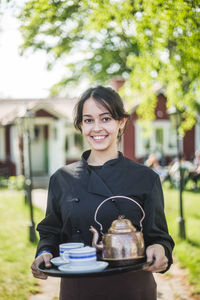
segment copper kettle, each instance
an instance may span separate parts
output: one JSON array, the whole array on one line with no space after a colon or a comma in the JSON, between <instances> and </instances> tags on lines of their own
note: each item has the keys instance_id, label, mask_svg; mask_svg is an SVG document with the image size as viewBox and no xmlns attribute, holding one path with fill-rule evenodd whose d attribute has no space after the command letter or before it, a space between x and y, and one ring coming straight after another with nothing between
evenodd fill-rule
<instances>
[{"instance_id":1,"label":"copper kettle","mask_svg":"<svg viewBox=\"0 0 200 300\"><path fill-rule=\"evenodd\" d=\"M102 241L98 243L99 233L95 228L91 226L90 230L93 234L92 245L98 250L102 251L102 259L109 262L112 266L121 266L130 265L140 261L144 260L145 254L145 248L143 236L142 231L142 222L145 217L144 209L134 199L124 196L114 196L106 199L97 207L94 218L95 222L100 225L100 231L102 235ZM140 225L141 231L137 231L131 222L123 216L119 216L118 219L113 221L109 229L107 234L103 234L102 229L103 231L102 224L98 222L96 218L99 208L107 201L116 198L124 198L133 202L141 209L143 215L140 221Z\"/></svg>"}]
</instances>

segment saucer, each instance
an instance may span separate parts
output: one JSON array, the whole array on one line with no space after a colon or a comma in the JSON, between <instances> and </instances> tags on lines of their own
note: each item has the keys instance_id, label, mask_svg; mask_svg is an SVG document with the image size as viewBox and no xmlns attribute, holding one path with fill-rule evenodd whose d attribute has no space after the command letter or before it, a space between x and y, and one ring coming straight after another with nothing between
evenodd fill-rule
<instances>
[{"instance_id":1,"label":"saucer","mask_svg":"<svg viewBox=\"0 0 200 300\"><path fill-rule=\"evenodd\" d=\"M55 257L50 260L53 265L58 266L65 264L68 264L69 262L69 260L64 260L59 256L60 257Z\"/></svg>"},{"instance_id":2,"label":"saucer","mask_svg":"<svg viewBox=\"0 0 200 300\"><path fill-rule=\"evenodd\" d=\"M77 265L75 266L71 264L68 264L60 265L58 268L61 272L69 274L75 274L88 273L99 272L104 270L108 265L108 263L106 262L100 261L96 261L95 263L83 266L84 265Z\"/></svg>"}]
</instances>

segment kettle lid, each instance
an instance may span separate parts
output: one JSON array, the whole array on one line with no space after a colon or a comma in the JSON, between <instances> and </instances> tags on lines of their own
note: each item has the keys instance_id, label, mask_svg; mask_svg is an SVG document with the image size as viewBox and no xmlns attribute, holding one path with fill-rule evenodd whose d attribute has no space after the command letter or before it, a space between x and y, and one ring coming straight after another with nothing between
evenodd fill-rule
<instances>
[{"instance_id":1,"label":"kettle lid","mask_svg":"<svg viewBox=\"0 0 200 300\"><path fill-rule=\"evenodd\" d=\"M108 231L110 233L127 233L136 232L136 228L133 225L129 219L124 219L126 218L122 215L120 215L117 220L114 220L111 225L111 226Z\"/></svg>"}]
</instances>

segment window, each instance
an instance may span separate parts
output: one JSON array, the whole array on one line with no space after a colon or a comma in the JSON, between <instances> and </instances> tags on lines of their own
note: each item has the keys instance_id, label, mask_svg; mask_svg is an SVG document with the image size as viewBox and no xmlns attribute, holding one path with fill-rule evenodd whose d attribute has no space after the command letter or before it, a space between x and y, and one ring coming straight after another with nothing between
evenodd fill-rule
<instances>
[{"instance_id":1,"label":"window","mask_svg":"<svg viewBox=\"0 0 200 300\"><path fill-rule=\"evenodd\" d=\"M148 128L143 127L141 123L137 121L136 120L135 127L136 149L135 148L136 157L140 158L145 156L151 153L156 153L161 155L172 155L176 154L176 135L175 131L172 127L170 121L166 120L157 120L149 124Z\"/></svg>"},{"instance_id":2,"label":"window","mask_svg":"<svg viewBox=\"0 0 200 300\"><path fill-rule=\"evenodd\" d=\"M40 132L40 127L36 126L34 128L34 139L35 141L39 140Z\"/></svg>"},{"instance_id":3,"label":"window","mask_svg":"<svg viewBox=\"0 0 200 300\"><path fill-rule=\"evenodd\" d=\"M162 147L163 146L163 142L164 138L163 140L164 133L163 132L163 128L156 128L155 130L155 134L156 144Z\"/></svg>"}]
</instances>

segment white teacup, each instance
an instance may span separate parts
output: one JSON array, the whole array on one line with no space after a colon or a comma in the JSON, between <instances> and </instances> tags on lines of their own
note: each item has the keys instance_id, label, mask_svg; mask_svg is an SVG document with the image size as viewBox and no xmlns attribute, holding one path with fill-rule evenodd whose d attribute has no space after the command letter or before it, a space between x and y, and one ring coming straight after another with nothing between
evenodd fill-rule
<instances>
[{"instance_id":1,"label":"white teacup","mask_svg":"<svg viewBox=\"0 0 200 300\"><path fill-rule=\"evenodd\" d=\"M87 246L86 247L75 249L73 249L69 250L69 262L73 267L80 266L95 264L97 259L96 252L96 248Z\"/></svg>"},{"instance_id":2,"label":"white teacup","mask_svg":"<svg viewBox=\"0 0 200 300\"><path fill-rule=\"evenodd\" d=\"M59 245L59 249L60 257L64 260L68 260L69 258L69 254L68 256L69 250L74 249L80 248L84 247L84 243L74 242L70 242L72 243L64 243Z\"/></svg>"}]
</instances>

